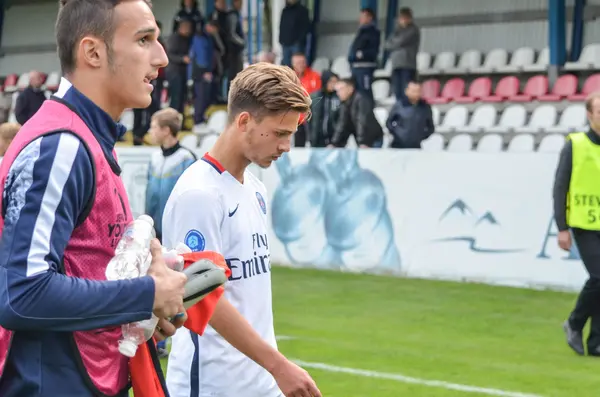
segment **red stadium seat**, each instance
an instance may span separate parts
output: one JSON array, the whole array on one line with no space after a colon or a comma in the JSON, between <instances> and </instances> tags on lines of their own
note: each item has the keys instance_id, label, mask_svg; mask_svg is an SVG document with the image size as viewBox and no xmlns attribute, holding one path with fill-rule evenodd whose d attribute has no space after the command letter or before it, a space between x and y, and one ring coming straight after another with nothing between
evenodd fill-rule
<instances>
[{"instance_id":1,"label":"red stadium seat","mask_svg":"<svg viewBox=\"0 0 600 397\"><path fill-rule=\"evenodd\" d=\"M584 84L580 93L572 94L567 96L568 101L584 101L591 92L600 91L600 74L593 74L587 78Z\"/></svg>"},{"instance_id":2,"label":"red stadium seat","mask_svg":"<svg viewBox=\"0 0 600 397\"><path fill-rule=\"evenodd\" d=\"M430 100L438 97L440 93L440 85L439 81L434 79L430 79L423 82L422 87L422 96L425 101L429 102Z\"/></svg>"},{"instance_id":3,"label":"red stadium seat","mask_svg":"<svg viewBox=\"0 0 600 397\"><path fill-rule=\"evenodd\" d=\"M19 76L16 74L12 74L7 76L4 82L3 89L4 92L9 92L14 91L16 90L16 86L18 79Z\"/></svg>"},{"instance_id":4,"label":"red stadium seat","mask_svg":"<svg viewBox=\"0 0 600 397\"><path fill-rule=\"evenodd\" d=\"M546 76L542 75L538 75L530 78L527 82L522 94L509 97L509 101L518 102L528 102L539 97L548 93L548 80Z\"/></svg>"},{"instance_id":5,"label":"red stadium seat","mask_svg":"<svg viewBox=\"0 0 600 397\"><path fill-rule=\"evenodd\" d=\"M519 91L519 79L514 76L506 76L499 81L497 85L495 90L494 95L481 98L482 102L493 103L502 102L513 96L518 95Z\"/></svg>"},{"instance_id":6,"label":"red stadium seat","mask_svg":"<svg viewBox=\"0 0 600 397\"><path fill-rule=\"evenodd\" d=\"M559 101L567 97L576 93L578 84L578 80L575 76L570 74L566 74L559 77L555 83L552 90L553 91L549 94L538 96L538 100L544 102L548 102Z\"/></svg>"},{"instance_id":7,"label":"red stadium seat","mask_svg":"<svg viewBox=\"0 0 600 397\"><path fill-rule=\"evenodd\" d=\"M465 83L463 79L459 78L453 78L446 82L440 96L436 98L429 100L430 103L435 104L442 104L450 102L454 100L455 98L463 96L465 89Z\"/></svg>"},{"instance_id":8,"label":"red stadium seat","mask_svg":"<svg viewBox=\"0 0 600 397\"><path fill-rule=\"evenodd\" d=\"M469 88L467 96L463 96L454 98L454 102L459 103L473 103L485 97L489 97L491 93L491 79L487 77L479 77L472 82Z\"/></svg>"}]
</instances>

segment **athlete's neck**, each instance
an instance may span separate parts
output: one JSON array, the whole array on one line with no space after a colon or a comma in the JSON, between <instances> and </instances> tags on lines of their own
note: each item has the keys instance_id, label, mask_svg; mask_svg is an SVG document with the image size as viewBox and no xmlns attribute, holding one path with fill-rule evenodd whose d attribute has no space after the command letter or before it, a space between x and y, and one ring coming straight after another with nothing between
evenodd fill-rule
<instances>
[{"instance_id":1,"label":"athlete's neck","mask_svg":"<svg viewBox=\"0 0 600 397\"><path fill-rule=\"evenodd\" d=\"M67 78L75 88L94 103L97 106L104 111L117 123L125 109L125 108L111 99L109 94L105 91L103 93L102 84L98 84L97 80L91 79L87 76L71 75Z\"/></svg>"},{"instance_id":2,"label":"athlete's neck","mask_svg":"<svg viewBox=\"0 0 600 397\"><path fill-rule=\"evenodd\" d=\"M250 163L241 152L239 144L233 141L235 132L231 131L225 130L220 136L208 153L216 160L237 180L242 184L244 181L244 173L247 167Z\"/></svg>"}]
</instances>

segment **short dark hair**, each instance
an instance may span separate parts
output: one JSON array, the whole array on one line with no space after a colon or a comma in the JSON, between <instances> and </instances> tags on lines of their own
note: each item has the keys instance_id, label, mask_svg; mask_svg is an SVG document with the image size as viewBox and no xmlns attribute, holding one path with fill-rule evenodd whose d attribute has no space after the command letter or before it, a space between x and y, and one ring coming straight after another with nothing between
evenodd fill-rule
<instances>
[{"instance_id":1,"label":"short dark hair","mask_svg":"<svg viewBox=\"0 0 600 397\"><path fill-rule=\"evenodd\" d=\"M412 9L408 7L404 7L399 10L399 16L400 16L412 19L413 17Z\"/></svg>"},{"instance_id":2,"label":"short dark hair","mask_svg":"<svg viewBox=\"0 0 600 397\"><path fill-rule=\"evenodd\" d=\"M301 56L305 58L306 58L306 54L305 53L301 51L298 51L293 53L292 57L297 56Z\"/></svg>"},{"instance_id":3,"label":"short dark hair","mask_svg":"<svg viewBox=\"0 0 600 397\"><path fill-rule=\"evenodd\" d=\"M363 8L362 10L361 8L361 13L364 13L371 17L373 20L375 17L375 13L373 9L369 8Z\"/></svg>"},{"instance_id":4,"label":"short dark hair","mask_svg":"<svg viewBox=\"0 0 600 397\"><path fill-rule=\"evenodd\" d=\"M153 114L151 120L156 121L159 127L163 128L168 127L171 133L175 138L180 131L183 121L183 116L176 110L172 108L168 107L160 110Z\"/></svg>"},{"instance_id":5,"label":"short dark hair","mask_svg":"<svg viewBox=\"0 0 600 397\"><path fill-rule=\"evenodd\" d=\"M341 80L340 78L338 82L341 83L348 85L354 88L355 86L356 88L356 82L354 78L342 78Z\"/></svg>"},{"instance_id":6,"label":"short dark hair","mask_svg":"<svg viewBox=\"0 0 600 397\"><path fill-rule=\"evenodd\" d=\"M59 10L55 27L58 56L63 74L68 74L73 72L76 67L76 48L81 39L87 35L92 35L102 39L105 43L110 57L112 40L116 27L114 21L114 8L121 3L135 0L59 0ZM152 5L151 0L143 0L150 6Z\"/></svg>"}]
</instances>

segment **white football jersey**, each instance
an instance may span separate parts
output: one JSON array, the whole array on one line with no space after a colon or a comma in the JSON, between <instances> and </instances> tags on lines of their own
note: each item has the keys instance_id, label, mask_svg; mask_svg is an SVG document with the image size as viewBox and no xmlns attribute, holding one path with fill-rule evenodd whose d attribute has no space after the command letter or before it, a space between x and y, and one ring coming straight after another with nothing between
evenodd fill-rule
<instances>
[{"instance_id":1,"label":"white football jersey","mask_svg":"<svg viewBox=\"0 0 600 397\"><path fill-rule=\"evenodd\" d=\"M265 186L252 173L246 170L243 185L231 175L212 157L205 155L202 159L190 166L179 179L166 205L163 218L163 239L165 247L173 247L182 241L194 251L208 250L218 252L224 256L232 274L225 286L225 296L265 341L277 349L273 324L269 242L267 236L267 207ZM283 396L271 374L225 341L212 327L208 326L203 336L199 336L184 328L179 329L172 339L172 346L167 369L167 386L171 397L277 397Z\"/></svg>"}]
</instances>

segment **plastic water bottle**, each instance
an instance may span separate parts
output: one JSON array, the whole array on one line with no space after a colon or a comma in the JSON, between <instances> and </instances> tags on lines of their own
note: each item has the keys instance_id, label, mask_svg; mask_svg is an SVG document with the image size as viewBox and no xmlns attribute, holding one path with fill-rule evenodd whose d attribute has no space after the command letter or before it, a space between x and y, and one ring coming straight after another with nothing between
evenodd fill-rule
<instances>
[{"instance_id":1,"label":"plastic water bottle","mask_svg":"<svg viewBox=\"0 0 600 397\"><path fill-rule=\"evenodd\" d=\"M108 280L129 279L140 277L145 275L149 266L150 250L150 242L155 236L154 223L151 217L145 215L141 215L127 227L116 248L114 257L109 263L106 270L106 276ZM138 346L152 337L158 321L157 316L153 315L150 319L122 325L122 338L119 342L119 351L124 355L128 357L133 357L137 350Z\"/></svg>"}]
</instances>

